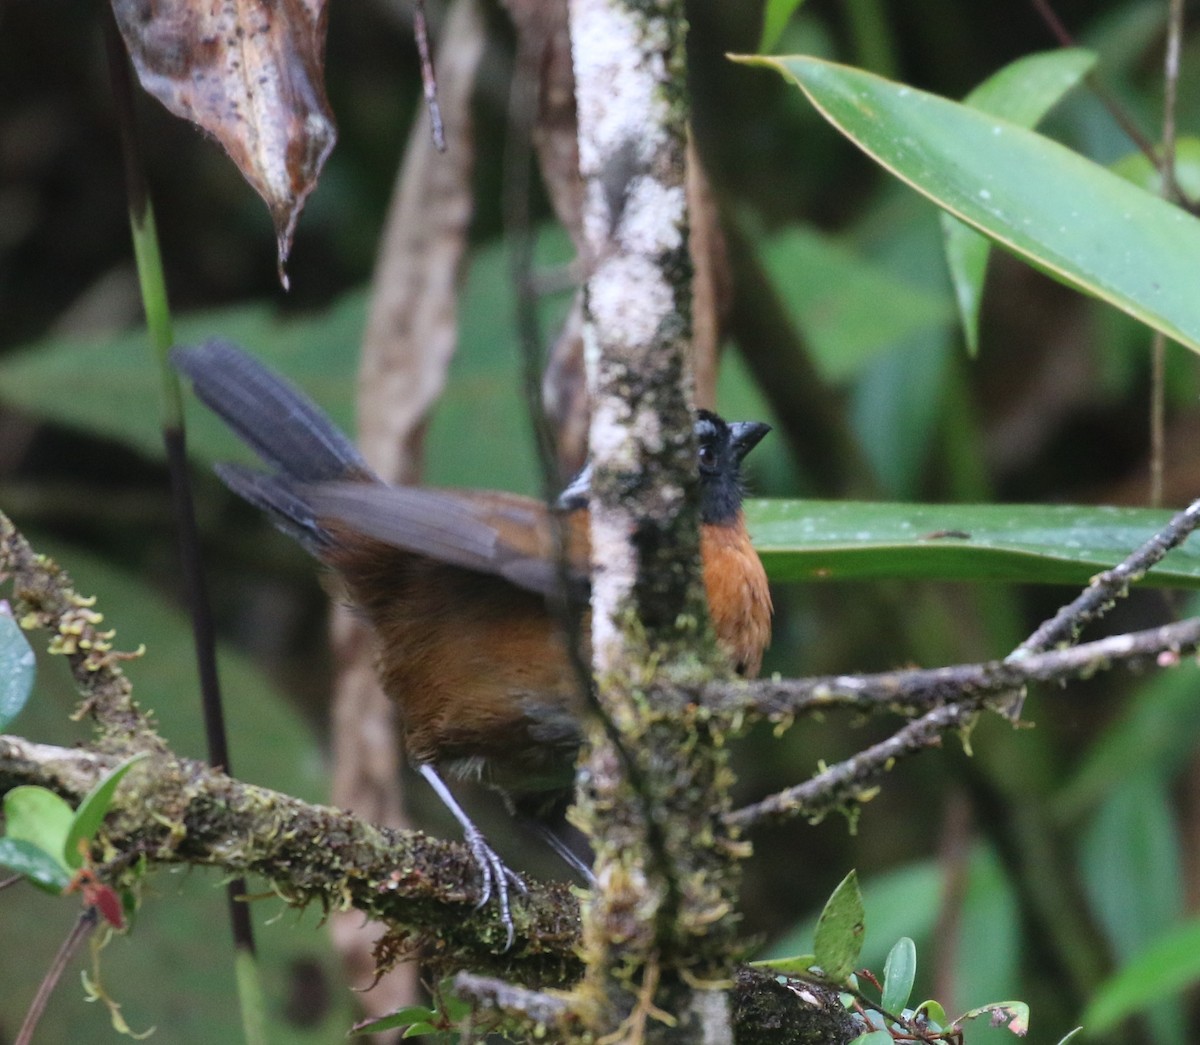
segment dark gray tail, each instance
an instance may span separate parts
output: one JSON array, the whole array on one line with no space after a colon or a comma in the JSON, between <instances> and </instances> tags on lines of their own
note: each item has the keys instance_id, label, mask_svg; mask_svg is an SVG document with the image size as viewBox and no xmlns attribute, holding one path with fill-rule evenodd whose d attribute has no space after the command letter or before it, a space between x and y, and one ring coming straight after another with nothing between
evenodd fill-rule
<instances>
[{"instance_id":1,"label":"dark gray tail","mask_svg":"<svg viewBox=\"0 0 1200 1045\"><path fill-rule=\"evenodd\" d=\"M171 349L171 363L191 380L196 395L273 469L292 479L308 482L374 477L355 445L306 394L230 342L213 339L198 346L181 346Z\"/></svg>"},{"instance_id":2,"label":"dark gray tail","mask_svg":"<svg viewBox=\"0 0 1200 1045\"><path fill-rule=\"evenodd\" d=\"M271 469L265 472L234 464L217 465L217 473L233 491L270 514L283 529L316 552L327 540L304 496L305 484L352 479L371 481L376 478L354 444L307 395L234 344L214 339L197 346L178 346L170 351L172 365L191 380L196 396L229 426Z\"/></svg>"}]
</instances>

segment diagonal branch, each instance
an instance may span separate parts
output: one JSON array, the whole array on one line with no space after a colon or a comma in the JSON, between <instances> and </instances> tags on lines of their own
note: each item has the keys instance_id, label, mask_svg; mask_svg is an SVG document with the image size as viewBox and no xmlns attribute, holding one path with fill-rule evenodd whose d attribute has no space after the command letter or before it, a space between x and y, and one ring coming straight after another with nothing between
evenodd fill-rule
<instances>
[{"instance_id":1,"label":"diagonal branch","mask_svg":"<svg viewBox=\"0 0 1200 1045\"><path fill-rule=\"evenodd\" d=\"M1181 545L1200 524L1200 500L1196 500L1176 515L1158 532L1117 566L1095 576L1077 598L1059 610L1054 617L1044 623L1011 654L1009 659L1015 661L1029 653L1048 649L1059 643L1073 642L1084 625L1101 616L1171 550Z\"/></svg>"},{"instance_id":2,"label":"diagonal branch","mask_svg":"<svg viewBox=\"0 0 1200 1045\"><path fill-rule=\"evenodd\" d=\"M1113 636L1078 646L1001 661L860 675L831 676L803 679L775 679L750 682L714 682L703 686L697 697L705 707L719 712L781 721L802 714L839 709L866 713L889 712L912 715L959 700L977 702L1033 683L1064 682L1085 679L1116 666L1137 669L1150 665L1171 666L1179 656L1200 650L1200 618L1191 618L1151 629Z\"/></svg>"},{"instance_id":3,"label":"diagonal branch","mask_svg":"<svg viewBox=\"0 0 1200 1045\"><path fill-rule=\"evenodd\" d=\"M998 695L1020 693L1027 683L1085 678L1119 663L1135 668L1152 661L1163 667L1178 663L1180 655L1200 649L1200 619L1195 618L1140 632L1120 635L1076 647L1045 651L1074 641L1084 625L1104 615L1153 566L1184 541L1200 524L1200 499L1183 510L1117 566L1095 576L1081 594L1038 628L1002 662L865 676L845 676L805 680L778 680L731 686L711 683L700 695L705 705L729 712L785 719L799 713L838 707L870 711L887 709L908 715L933 707L880 743L821 772L808 781L726 815L726 823L738 827L799 816L818 819L837 807L869 798L876 780L900 759L940 743L943 732L970 725L974 716Z\"/></svg>"}]
</instances>

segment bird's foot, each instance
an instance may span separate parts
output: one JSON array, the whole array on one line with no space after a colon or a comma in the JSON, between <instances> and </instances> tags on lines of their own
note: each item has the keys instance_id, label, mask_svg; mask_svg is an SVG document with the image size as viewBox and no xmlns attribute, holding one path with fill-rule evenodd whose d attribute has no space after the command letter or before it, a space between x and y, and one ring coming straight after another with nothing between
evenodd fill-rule
<instances>
[{"instance_id":1,"label":"bird's foot","mask_svg":"<svg viewBox=\"0 0 1200 1045\"><path fill-rule=\"evenodd\" d=\"M515 929L511 913L509 888L510 884L526 895L528 891L521 879L507 867L457 801L433 766L427 762L417 765L418 770L463 828L465 841L471 852L482 878L481 898L476 908L484 907L495 893L507 937L505 950L511 949L515 936Z\"/></svg>"},{"instance_id":2,"label":"bird's foot","mask_svg":"<svg viewBox=\"0 0 1200 1045\"><path fill-rule=\"evenodd\" d=\"M465 841L472 854L482 878L481 898L475 907L482 908L491 900L494 892L502 923L506 930L505 950L509 950L513 944L515 936L515 928L511 913L509 886L514 886L523 896L529 893L521 878L509 868L492 848L482 833L473 824L464 829Z\"/></svg>"}]
</instances>

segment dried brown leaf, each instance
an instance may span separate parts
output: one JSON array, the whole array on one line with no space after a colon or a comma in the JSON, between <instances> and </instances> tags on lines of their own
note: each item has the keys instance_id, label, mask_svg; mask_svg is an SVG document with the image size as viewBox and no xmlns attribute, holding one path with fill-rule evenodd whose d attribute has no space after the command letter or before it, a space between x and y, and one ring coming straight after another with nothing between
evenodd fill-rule
<instances>
[{"instance_id":1,"label":"dried brown leaf","mask_svg":"<svg viewBox=\"0 0 1200 1045\"><path fill-rule=\"evenodd\" d=\"M173 113L196 124L217 139L268 206L275 225L281 280L287 286L283 271L298 217L334 144L337 133L325 93L323 75L326 16L324 0L113 0L113 11L142 86Z\"/></svg>"}]
</instances>

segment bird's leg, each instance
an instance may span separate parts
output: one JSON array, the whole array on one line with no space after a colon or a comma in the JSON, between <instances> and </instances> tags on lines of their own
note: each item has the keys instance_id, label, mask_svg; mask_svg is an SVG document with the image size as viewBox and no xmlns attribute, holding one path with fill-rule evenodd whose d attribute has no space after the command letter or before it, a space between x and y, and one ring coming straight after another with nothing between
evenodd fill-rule
<instances>
[{"instance_id":1,"label":"bird's leg","mask_svg":"<svg viewBox=\"0 0 1200 1045\"><path fill-rule=\"evenodd\" d=\"M535 834L559 856L591 889L596 887L596 879L592 869L585 860L557 830L554 826L535 814L525 811L517 806L516 815L520 823Z\"/></svg>"},{"instance_id":2,"label":"bird's leg","mask_svg":"<svg viewBox=\"0 0 1200 1045\"><path fill-rule=\"evenodd\" d=\"M483 907L490 899L494 888L502 922L506 928L507 938L505 950L510 949L514 941L515 929L511 914L508 888L510 881L523 895L528 891L519 877L507 867L457 801L434 767L426 762L416 767L447 808L463 827L465 840L479 869L482 879L482 895L477 907Z\"/></svg>"}]
</instances>

